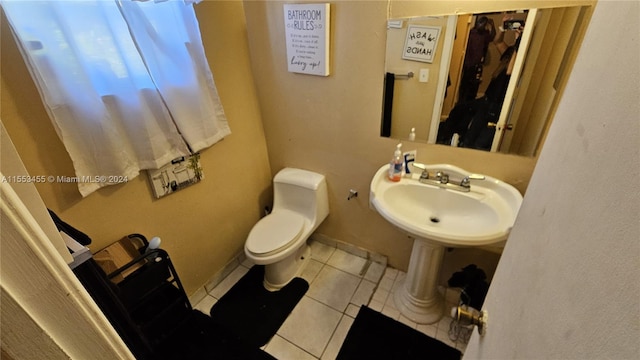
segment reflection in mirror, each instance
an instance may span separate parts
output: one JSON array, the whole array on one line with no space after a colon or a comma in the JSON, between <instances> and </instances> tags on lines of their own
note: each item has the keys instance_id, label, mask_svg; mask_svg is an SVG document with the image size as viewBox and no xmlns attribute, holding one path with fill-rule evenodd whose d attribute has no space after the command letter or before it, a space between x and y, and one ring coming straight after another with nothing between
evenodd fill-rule
<instances>
[{"instance_id":1,"label":"reflection in mirror","mask_svg":"<svg viewBox=\"0 0 640 360\"><path fill-rule=\"evenodd\" d=\"M380 135L400 139L407 139L414 128L416 141L466 147L535 157L541 146L554 108L557 103L582 33L586 27L585 15L587 7L573 7L481 13L432 17L428 16L388 20L383 118ZM433 29L439 29L438 33L429 33L431 44L416 37ZM429 52L429 59L414 57ZM416 28L424 31L416 33Z\"/></svg>"},{"instance_id":2,"label":"reflection in mirror","mask_svg":"<svg viewBox=\"0 0 640 360\"><path fill-rule=\"evenodd\" d=\"M527 19L526 10L513 13L498 13L476 14L458 17L452 56L456 61L450 64L448 75L451 85L447 87L445 99L440 117L445 120L439 123L436 143L485 150L491 150L504 100L510 101L513 93L507 93L511 77L516 67L517 55L525 52L528 37L524 37L524 25ZM523 51L518 50L522 44Z\"/></svg>"}]
</instances>

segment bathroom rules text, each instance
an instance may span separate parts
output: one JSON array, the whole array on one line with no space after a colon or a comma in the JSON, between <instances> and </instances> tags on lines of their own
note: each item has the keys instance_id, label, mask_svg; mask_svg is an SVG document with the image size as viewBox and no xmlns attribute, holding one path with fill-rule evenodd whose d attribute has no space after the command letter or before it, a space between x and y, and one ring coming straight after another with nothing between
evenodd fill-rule
<instances>
[{"instance_id":1,"label":"bathroom rules text","mask_svg":"<svg viewBox=\"0 0 640 360\"><path fill-rule=\"evenodd\" d=\"M285 31L287 51L287 64L289 72L299 73L322 76L329 76L329 56L330 4L326 4L284 4L284 15Z\"/></svg>"}]
</instances>

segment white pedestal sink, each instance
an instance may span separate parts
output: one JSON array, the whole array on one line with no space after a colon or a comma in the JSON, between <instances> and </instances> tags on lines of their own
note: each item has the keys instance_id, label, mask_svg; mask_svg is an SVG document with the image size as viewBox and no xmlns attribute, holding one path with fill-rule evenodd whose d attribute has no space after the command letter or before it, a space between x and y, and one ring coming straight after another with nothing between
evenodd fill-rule
<instances>
[{"instance_id":1,"label":"white pedestal sink","mask_svg":"<svg viewBox=\"0 0 640 360\"><path fill-rule=\"evenodd\" d=\"M463 178L469 175L467 171L451 165L440 164L425 166L430 175L440 171L449 175L450 185L444 185L432 180L421 181L419 171L395 183L387 178L388 165L381 167L376 173L371 183L370 194L370 203L382 217L411 236L415 238L408 269L404 284L394 295L396 305L402 314L413 321L423 324L435 323L442 317L444 310L444 303L437 289L437 281L445 247L461 247L490 245L506 240L522 202L522 195L510 185L487 175L484 180L472 180L470 188L466 189L458 186Z\"/></svg>"}]
</instances>

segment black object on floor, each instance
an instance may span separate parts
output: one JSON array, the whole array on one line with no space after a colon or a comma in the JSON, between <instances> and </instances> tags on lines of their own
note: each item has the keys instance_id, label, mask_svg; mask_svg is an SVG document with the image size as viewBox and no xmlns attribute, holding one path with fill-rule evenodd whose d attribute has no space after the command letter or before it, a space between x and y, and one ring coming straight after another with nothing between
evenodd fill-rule
<instances>
[{"instance_id":1,"label":"black object on floor","mask_svg":"<svg viewBox=\"0 0 640 360\"><path fill-rule=\"evenodd\" d=\"M267 343L276 332L309 288L309 284L303 278L295 278L280 290L273 292L266 290L263 285L264 266L255 265L211 308L211 319L229 330L245 342L260 347Z\"/></svg>"},{"instance_id":2,"label":"black object on floor","mask_svg":"<svg viewBox=\"0 0 640 360\"><path fill-rule=\"evenodd\" d=\"M445 360L460 360L461 352L410 327L386 316L363 305L360 309L345 339L336 360L361 359L401 359L405 360L414 359L426 360L430 359Z\"/></svg>"},{"instance_id":3,"label":"black object on floor","mask_svg":"<svg viewBox=\"0 0 640 360\"><path fill-rule=\"evenodd\" d=\"M159 347L152 358L156 360L207 360L211 359L230 360L275 360L274 357L254 346L247 344L220 325L213 322L208 316L197 310L193 310L188 319L175 333L173 337Z\"/></svg>"},{"instance_id":4,"label":"black object on floor","mask_svg":"<svg viewBox=\"0 0 640 360\"><path fill-rule=\"evenodd\" d=\"M470 306L476 309L481 309L489 288L489 285L486 280L486 276L485 272L474 264L470 264L452 275L447 284L451 287L457 287L462 289L460 300L462 303Z\"/></svg>"}]
</instances>

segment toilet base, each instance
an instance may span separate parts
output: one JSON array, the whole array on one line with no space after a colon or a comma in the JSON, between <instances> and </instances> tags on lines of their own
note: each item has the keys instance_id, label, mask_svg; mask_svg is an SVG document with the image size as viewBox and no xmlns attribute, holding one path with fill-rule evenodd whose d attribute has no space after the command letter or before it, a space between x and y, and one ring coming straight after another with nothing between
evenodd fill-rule
<instances>
[{"instance_id":1,"label":"toilet base","mask_svg":"<svg viewBox=\"0 0 640 360\"><path fill-rule=\"evenodd\" d=\"M268 291L277 291L289 283L293 279L301 274L309 260L311 255L311 249L306 243L295 252L295 253L288 257L275 263L265 265L265 275L263 285Z\"/></svg>"}]
</instances>

